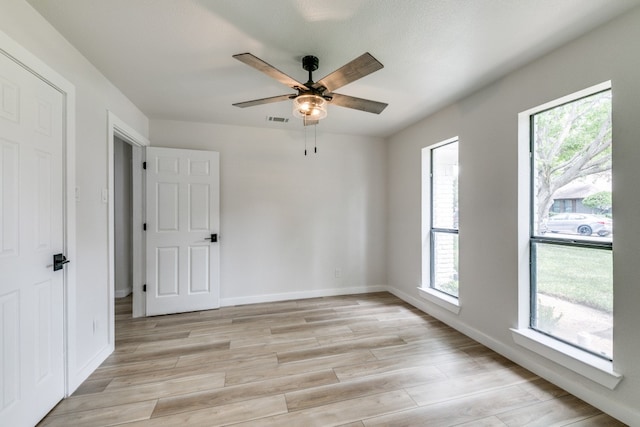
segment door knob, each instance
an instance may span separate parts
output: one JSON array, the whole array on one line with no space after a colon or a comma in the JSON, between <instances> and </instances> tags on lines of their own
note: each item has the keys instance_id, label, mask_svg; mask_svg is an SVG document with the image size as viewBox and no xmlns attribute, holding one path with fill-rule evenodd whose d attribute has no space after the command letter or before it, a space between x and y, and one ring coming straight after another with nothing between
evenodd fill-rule
<instances>
[{"instance_id":1,"label":"door knob","mask_svg":"<svg viewBox=\"0 0 640 427\"><path fill-rule=\"evenodd\" d=\"M66 259L66 257L65 257L62 253L53 255L53 270L56 271L63 269L64 264L69 263L70 261Z\"/></svg>"},{"instance_id":2,"label":"door knob","mask_svg":"<svg viewBox=\"0 0 640 427\"><path fill-rule=\"evenodd\" d=\"M210 240L212 242L217 242L218 240L218 235L216 234L211 234L210 237L205 238L205 240Z\"/></svg>"}]
</instances>

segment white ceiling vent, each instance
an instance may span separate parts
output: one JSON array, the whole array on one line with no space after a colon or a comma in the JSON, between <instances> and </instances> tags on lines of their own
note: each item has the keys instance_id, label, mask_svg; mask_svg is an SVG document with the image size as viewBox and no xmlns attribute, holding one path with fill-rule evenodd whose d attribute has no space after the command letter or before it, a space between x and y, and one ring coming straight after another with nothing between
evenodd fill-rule
<instances>
[{"instance_id":1,"label":"white ceiling vent","mask_svg":"<svg viewBox=\"0 0 640 427\"><path fill-rule=\"evenodd\" d=\"M289 118L280 117L268 116L267 115L266 120L272 122L287 123L289 120Z\"/></svg>"}]
</instances>

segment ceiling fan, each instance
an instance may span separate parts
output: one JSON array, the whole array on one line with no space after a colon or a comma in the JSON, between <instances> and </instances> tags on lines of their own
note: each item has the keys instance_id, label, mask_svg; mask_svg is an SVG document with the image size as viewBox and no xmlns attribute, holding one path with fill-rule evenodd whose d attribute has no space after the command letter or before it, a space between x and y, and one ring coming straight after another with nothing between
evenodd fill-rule
<instances>
[{"instance_id":1,"label":"ceiling fan","mask_svg":"<svg viewBox=\"0 0 640 427\"><path fill-rule=\"evenodd\" d=\"M331 103L343 107L379 114L385 109L388 104L341 94L333 92L337 89L383 68L382 64L369 53L365 53L316 82L313 81L312 72L318 69L319 61L317 57L310 55L302 57L302 68L308 72L308 81L303 84L294 79L257 57L250 53L234 54L234 58L264 73L296 91L296 94L287 94L232 104L241 108L289 100L293 100L293 115L302 118L305 126L317 124L319 120L327 116L327 104Z\"/></svg>"}]
</instances>

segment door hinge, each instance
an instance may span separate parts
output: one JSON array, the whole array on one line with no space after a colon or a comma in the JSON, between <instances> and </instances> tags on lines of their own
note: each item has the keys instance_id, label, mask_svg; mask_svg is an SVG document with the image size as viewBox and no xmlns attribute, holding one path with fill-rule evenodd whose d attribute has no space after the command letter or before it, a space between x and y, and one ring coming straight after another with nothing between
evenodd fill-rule
<instances>
[{"instance_id":1,"label":"door hinge","mask_svg":"<svg viewBox=\"0 0 640 427\"><path fill-rule=\"evenodd\" d=\"M143 292L146 292L147 290L147 286L145 283L143 286Z\"/></svg>"},{"instance_id":2,"label":"door hinge","mask_svg":"<svg viewBox=\"0 0 640 427\"><path fill-rule=\"evenodd\" d=\"M143 230L146 231L147 229L147 225L145 222L143 225Z\"/></svg>"},{"instance_id":3,"label":"door hinge","mask_svg":"<svg viewBox=\"0 0 640 427\"><path fill-rule=\"evenodd\" d=\"M147 168L147 162L145 162L147 161L143 162L143 169L146 170Z\"/></svg>"}]
</instances>

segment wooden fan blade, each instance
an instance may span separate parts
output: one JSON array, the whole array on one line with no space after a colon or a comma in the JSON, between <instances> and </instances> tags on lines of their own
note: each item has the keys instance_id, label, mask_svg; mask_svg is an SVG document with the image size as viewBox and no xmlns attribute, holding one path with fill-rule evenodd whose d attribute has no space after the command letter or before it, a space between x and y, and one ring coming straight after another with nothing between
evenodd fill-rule
<instances>
[{"instance_id":1,"label":"wooden fan blade","mask_svg":"<svg viewBox=\"0 0 640 427\"><path fill-rule=\"evenodd\" d=\"M280 95L278 96L270 97L232 104L232 105L237 107L244 108L259 105L271 103L285 101L291 99L292 96L295 97L295 95Z\"/></svg>"},{"instance_id":2,"label":"wooden fan blade","mask_svg":"<svg viewBox=\"0 0 640 427\"><path fill-rule=\"evenodd\" d=\"M332 93L328 95L332 97L331 104L337 105L343 107L350 108L372 113L379 114L386 108L388 104L380 102L359 98L351 96L343 95L336 93Z\"/></svg>"},{"instance_id":3,"label":"wooden fan blade","mask_svg":"<svg viewBox=\"0 0 640 427\"><path fill-rule=\"evenodd\" d=\"M374 72L383 68L383 65L370 54L367 52L316 82L313 86L314 89L326 88L327 92L332 92L337 89Z\"/></svg>"},{"instance_id":4,"label":"wooden fan blade","mask_svg":"<svg viewBox=\"0 0 640 427\"><path fill-rule=\"evenodd\" d=\"M291 88L297 89L298 88L304 88L305 85L297 81L259 58L249 53L238 54L232 56L234 58L262 72L270 77Z\"/></svg>"}]
</instances>

